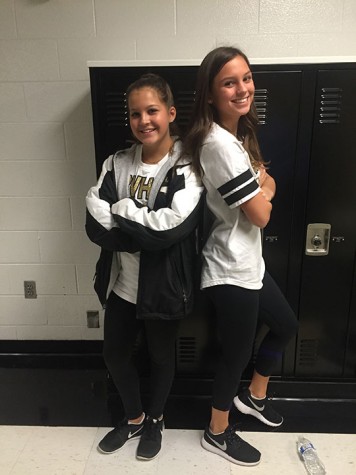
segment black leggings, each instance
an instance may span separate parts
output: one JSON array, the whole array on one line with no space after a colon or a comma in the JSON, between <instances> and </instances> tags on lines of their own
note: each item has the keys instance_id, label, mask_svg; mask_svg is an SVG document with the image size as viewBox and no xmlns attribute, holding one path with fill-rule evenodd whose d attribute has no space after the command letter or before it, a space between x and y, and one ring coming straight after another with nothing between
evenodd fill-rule
<instances>
[{"instance_id":1,"label":"black leggings","mask_svg":"<svg viewBox=\"0 0 356 475\"><path fill-rule=\"evenodd\" d=\"M230 410L233 397L236 395L242 374L252 355L253 346L258 322L265 323L269 329L259 348L255 366L256 371L263 376L270 376L279 364L281 360L285 346L297 331L297 319L284 296L270 275L266 271L261 290L251 290L231 285L221 285L208 288L204 290L212 301L217 315L217 323L218 333L221 340L221 357L215 377L213 389L213 407L219 410L226 411Z\"/></svg>"},{"instance_id":2,"label":"black leggings","mask_svg":"<svg viewBox=\"0 0 356 475\"><path fill-rule=\"evenodd\" d=\"M147 412L152 418L159 418L163 413L165 404L171 388L175 370L175 342L179 326L179 320L137 320L136 315L136 305L122 299L112 292L108 300L105 313L104 328L104 344L103 351L105 362L121 398L127 419L136 419L143 413L140 391L139 375L132 359L135 343L140 330L144 325L151 365L150 386L150 400Z\"/></svg>"}]
</instances>

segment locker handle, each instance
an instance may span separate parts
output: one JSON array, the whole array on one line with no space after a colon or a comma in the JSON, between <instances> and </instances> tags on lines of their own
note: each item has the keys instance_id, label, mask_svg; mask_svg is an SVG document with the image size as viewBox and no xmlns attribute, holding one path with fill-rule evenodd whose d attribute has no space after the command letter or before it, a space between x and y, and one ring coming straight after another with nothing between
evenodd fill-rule
<instances>
[{"instance_id":1,"label":"locker handle","mask_svg":"<svg viewBox=\"0 0 356 475\"><path fill-rule=\"evenodd\" d=\"M332 241L336 243L340 243L345 241L345 238L342 236L333 236L332 239Z\"/></svg>"},{"instance_id":2,"label":"locker handle","mask_svg":"<svg viewBox=\"0 0 356 475\"><path fill-rule=\"evenodd\" d=\"M278 240L278 236L265 236L265 238L264 238L266 242L268 242L272 243L277 241Z\"/></svg>"}]
</instances>

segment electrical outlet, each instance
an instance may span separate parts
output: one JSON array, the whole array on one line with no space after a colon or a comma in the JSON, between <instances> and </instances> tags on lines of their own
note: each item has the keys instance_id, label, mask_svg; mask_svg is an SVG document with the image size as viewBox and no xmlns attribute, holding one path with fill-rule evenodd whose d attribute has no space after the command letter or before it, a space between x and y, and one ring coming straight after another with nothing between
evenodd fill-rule
<instances>
[{"instance_id":1,"label":"electrical outlet","mask_svg":"<svg viewBox=\"0 0 356 475\"><path fill-rule=\"evenodd\" d=\"M90 328L98 328L100 327L99 322L99 311L87 311L87 327Z\"/></svg>"},{"instance_id":2,"label":"electrical outlet","mask_svg":"<svg viewBox=\"0 0 356 475\"><path fill-rule=\"evenodd\" d=\"M37 297L36 286L36 282L34 281L24 281L24 294L25 298L30 299L36 299Z\"/></svg>"}]
</instances>

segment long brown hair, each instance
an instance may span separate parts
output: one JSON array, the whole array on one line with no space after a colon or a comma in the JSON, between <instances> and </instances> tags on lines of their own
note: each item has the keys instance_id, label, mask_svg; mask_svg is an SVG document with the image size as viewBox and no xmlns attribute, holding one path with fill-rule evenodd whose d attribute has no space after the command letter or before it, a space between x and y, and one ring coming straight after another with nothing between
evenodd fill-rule
<instances>
[{"instance_id":1,"label":"long brown hair","mask_svg":"<svg viewBox=\"0 0 356 475\"><path fill-rule=\"evenodd\" d=\"M197 76L195 100L191 117L184 139L184 146L186 153L192 157L193 165L197 173L201 175L200 156L200 150L205 138L212 126L213 122L222 125L219 119L218 112L213 105L209 103L209 99L214 79L226 63L238 56L242 57L250 68L249 61L245 54L238 48L227 46L223 46L210 51L203 60L198 70ZM258 122L257 110L253 102L248 113L240 117L238 127L237 138L243 142L244 147L248 153L253 166L257 167L264 163L262 157L256 134L256 130Z\"/></svg>"}]
</instances>

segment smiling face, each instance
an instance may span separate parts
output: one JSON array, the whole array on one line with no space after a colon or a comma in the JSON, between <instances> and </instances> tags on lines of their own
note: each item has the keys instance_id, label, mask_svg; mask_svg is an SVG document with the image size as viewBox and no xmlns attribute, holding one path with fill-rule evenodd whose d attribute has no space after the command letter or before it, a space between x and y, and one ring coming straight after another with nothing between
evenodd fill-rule
<instances>
[{"instance_id":1,"label":"smiling face","mask_svg":"<svg viewBox=\"0 0 356 475\"><path fill-rule=\"evenodd\" d=\"M128 104L131 130L134 135L143 145L143 149L151 151L169 149L172 143L169 130L169 124L174 121L176 115L176 111L174 107L169 107L163 102L155 89L150 87L144 87L130 91L128 99Z\"/></svg>"},{"instance_id":2,"label":"smiling face","mask_svg":"<svg viewBox=\"0 0 356 475\"><path fill-rule=\"evenodd\" d=\"M220 124L226 128L236 136L238 123L241 116L246 115L249 111L253 100L255 88L250 69L248 65L242 56L236 56L225 64L213 80L212 86L209 97L209 103L214 106L218 114Z\"/></svg>"}]
</instances>

